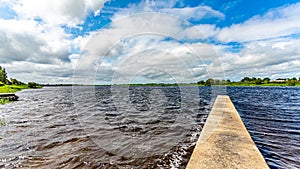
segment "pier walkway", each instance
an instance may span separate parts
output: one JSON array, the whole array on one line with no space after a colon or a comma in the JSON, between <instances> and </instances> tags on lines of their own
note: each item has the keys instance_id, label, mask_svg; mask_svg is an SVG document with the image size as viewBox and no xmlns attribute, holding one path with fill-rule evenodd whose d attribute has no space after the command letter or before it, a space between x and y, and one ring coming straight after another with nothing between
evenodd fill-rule
<instances>
[{"instance_id":1,"label":"pier walkway","mask_svg":"<svg viewBox=\"0 0 300 169\"><path fill-rule=\"evenodd\" d=\"M260 152L259 151L243 123L239 115L229 97L224 95L219 95L216 100L206 122L199 138L195 147L192 155L187 166L188 169L235 169L265 169L269 168Z\"/></svg>"}]
</instances>

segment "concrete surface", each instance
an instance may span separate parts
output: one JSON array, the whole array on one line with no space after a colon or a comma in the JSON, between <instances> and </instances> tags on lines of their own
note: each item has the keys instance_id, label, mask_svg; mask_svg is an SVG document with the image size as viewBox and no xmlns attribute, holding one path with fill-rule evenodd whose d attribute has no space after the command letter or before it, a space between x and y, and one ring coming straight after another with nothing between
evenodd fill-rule
<instances>
[{"instance_id":1,"label":"concrete surface","mask_svg":"<svg viewBox=\"0 0 300 169\"><path fill-rule=\"evenodd\" d=\"M194 150L192 155L187 166L188 169L232 169L265 169L269 168L261 154L249 134L236 110L229 97L224 95L219 95L217 98L205 124Z\"/></svg>"}]
</instances>

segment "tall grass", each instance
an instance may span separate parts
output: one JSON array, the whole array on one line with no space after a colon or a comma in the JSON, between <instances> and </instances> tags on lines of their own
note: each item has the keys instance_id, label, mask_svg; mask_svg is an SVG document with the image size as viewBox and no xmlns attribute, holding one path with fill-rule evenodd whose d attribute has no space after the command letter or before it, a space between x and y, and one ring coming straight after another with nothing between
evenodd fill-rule
<instances>
[{"instance_id":1,"label":"tall grass","mask_svg":"<svg viewBox=\"0 0 300 169\"><path fill-rule=\"evenodd\" d=\"M7 121L6 123L1 117L0 119L0 125L7 125Z\"/></svg>"},{"instance_id":2,"label":"tall grass","mask_svg":"<svg viewBox=\"0 0 300 169\"><path fill-rule=\"evenodd\" d=\"M23 89L27 89L30 88L26 85L3 85L5 86L0 86L0 93L14 93Z\"/></svg>"},{"instance_id":3,"label":"tall grass","mask_svg":"<svg viewBox=\"0 0 300 169\"><path fill-rule=\"evenodd\" d=\"M5 104L11 102L8 98L0 98L0 104Z\"/></svg>"}]
</instances>

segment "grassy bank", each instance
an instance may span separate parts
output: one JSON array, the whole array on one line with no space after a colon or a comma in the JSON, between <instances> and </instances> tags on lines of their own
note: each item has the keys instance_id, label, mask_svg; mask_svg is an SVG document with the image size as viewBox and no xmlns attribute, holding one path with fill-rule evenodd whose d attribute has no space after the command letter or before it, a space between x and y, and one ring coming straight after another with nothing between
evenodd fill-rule
<instances>
[{"instance_id":1,"label":"grassy bank","mask_svg":"<svg viewBox=\"0 0 300 169\"><path fill-rule=\"evenodd\" d=\"M3 85L5 86L0 86L0 93L14 93L19 91L23 89L29 89L28 85Z\"/></svg>"},{"instance_id":2,"label":"grassy bank","mask_svg":"<svg viewBox=\"0 0 300 169\"><path fill-rule=\"evenodd\" d=\"M4 86L0 86L0 93L14 93L23 89L27 89L30 88L26 85L2 85ZM8 98L0 98L0 104L5 104L11 102Z\"/></svg>"},{"instance_id":3,"label":"grassy bank","mask_svg":"<svg viewBox=\"0 0 300 169\"><path fill-rule=\"evenodd\" d=\"M23 85L6 85L0 86L0 93L14 93L22 90L23 89L28 89L33 88L28 85L23 84L25 85ZM5 104L11 102L8 98L0 98L0 104ZM41 88L41 86L34 86L34 88Z\"/></svg>"}]
</instances>

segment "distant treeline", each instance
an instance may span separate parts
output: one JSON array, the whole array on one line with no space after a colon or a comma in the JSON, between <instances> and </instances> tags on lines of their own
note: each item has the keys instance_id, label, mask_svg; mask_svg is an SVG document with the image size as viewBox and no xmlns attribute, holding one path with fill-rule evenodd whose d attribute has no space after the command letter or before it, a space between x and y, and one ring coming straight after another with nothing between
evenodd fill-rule
<instances>
[{"instance_id":1,"label":"distant treeline","mask_svg":"<svg viewBox=\"0 0 300 169\"><path fill-rule=\"evenodd\" d=\"M41 86L79 86L81 85L75 84L41 84Z\"/></svg>"},{"instance_id":2,"label":"distant treeline","mask_svg":"<svg viewBox=\"0 0 300 169\"><path fill-rule=\"evenodd\" d=\"M198 83L144 83L126 84L98 85L91 85L94 86L208 86L217 85L236 86L297 86L295 85L300 86L300 78L298 79L294 77L295 78L281 78L273 80L267 77L265 78L261 78L251 77L253 78L248 77L244 77L242 80L238 81L225 80L215 79L210 78L206 80L202 80L197 82ZM83 84L42 84L42 86L83 86Z\"/></svg>"},{"instance_id":3,"label":"distant treeline","mask_svg":"<svg viewBox=\"0 0 300 169\"><path fill-rule=\"evenodd\" d=\"M273 86L291 86L300 85L300 78L298 78L298 79L294 77L292 78L279 78L275 80L271 80L271 79L267 77L265 78L261 78L251 77L253 78L247 77L245 77L241 80L236 82L234 81L226 80L212 79L212 78L205 80L207 81L202 80L196 83L199 85L205 86L218 85L240 86L254 86L258 85Z\"/></svg>"}]
</instances>

